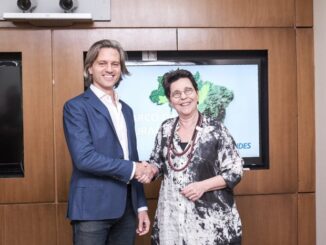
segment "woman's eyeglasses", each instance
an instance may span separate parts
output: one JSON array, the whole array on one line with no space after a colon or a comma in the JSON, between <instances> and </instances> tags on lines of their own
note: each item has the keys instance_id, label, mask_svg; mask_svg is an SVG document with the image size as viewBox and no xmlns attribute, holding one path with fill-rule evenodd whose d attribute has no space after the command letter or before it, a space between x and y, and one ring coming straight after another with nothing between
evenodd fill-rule
<instances>
[{"instance_id":1,"label":"woman's eyeglasses","mask_svg":"<svg viewBox=\"0 0 326 245\"><path fill-rule=\"evenodd\" d=\"M185 96L189 96L193 93L194 89L189 87L186 87L184 91L180 91L178 90L174 91L171 95L173 98L177 99L181 98L183 92Z\"/></svg>"}]
</instances>

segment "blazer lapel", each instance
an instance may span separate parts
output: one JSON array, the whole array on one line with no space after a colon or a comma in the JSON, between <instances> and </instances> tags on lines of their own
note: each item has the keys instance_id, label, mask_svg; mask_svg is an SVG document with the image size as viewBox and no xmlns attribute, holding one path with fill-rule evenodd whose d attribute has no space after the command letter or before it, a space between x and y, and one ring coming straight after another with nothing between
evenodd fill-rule
<instances>
[{"instance_id":1,"label":"blazer lapel","mask_svg":"<svg viewBox=\"0 0 326 245\"><path fill-rule=\"evenodd\" d=\"M84 98L91 104L93 108L103 115L107 120L109 124L112 128L117 138L118 138L113 122L109 112L108 113L108 109L105 106L96 95L92 92L90 88L89 88L85 91L84 96Z\"/></svg>"},{"instance_id":2,"label":"blazer lapel","mask_svg":"<svg viewBox=\"0 0 326 245\"><path fill-rule=\"evenodd\" d=\"M133 140L131 135L132 129L133 131L132 119L130 114L128 110L126 110L126 107L122 101L120 99L120 101L122 105L122 113L123 113L126 124L127 131L128 145L129 155L129 159L132 159L132 149L133 149L132 145Z\"/></svg>"}]
</instances>

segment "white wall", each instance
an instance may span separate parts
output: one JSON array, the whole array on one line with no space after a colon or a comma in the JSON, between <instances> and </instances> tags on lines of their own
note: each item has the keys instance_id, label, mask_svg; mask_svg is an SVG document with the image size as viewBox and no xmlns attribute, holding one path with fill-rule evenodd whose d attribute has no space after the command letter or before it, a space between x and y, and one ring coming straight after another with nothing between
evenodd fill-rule
<instances>
[{"instance_id":1,"label":"white wall","mask_svg":"<svg viewBox=\"0 0 326 245\"><path fill-rule=\"evenodd\" d=\"M326 234L325 230L326 222L326 143L326 71L326 0L314 0L314 36L315 44L314 42L315 56L315 97L316 129L316 203L317 235L317 245L324 245L326 240Z\"/></svg>"}]
</instances>

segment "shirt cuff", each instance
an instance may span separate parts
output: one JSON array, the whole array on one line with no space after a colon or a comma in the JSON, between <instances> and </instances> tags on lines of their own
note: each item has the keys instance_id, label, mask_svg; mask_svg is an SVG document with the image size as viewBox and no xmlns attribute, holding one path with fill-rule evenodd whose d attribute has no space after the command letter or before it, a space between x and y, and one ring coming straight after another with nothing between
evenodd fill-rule
<instances>
[{"instance_id":1,"label":"shirt cuff","mask_svg":"<svg viewBox=\"0 0 326 245\"><path fill-rule=\"evenodd\" d=\"M141 207L137 209L138 213L142 211L147 211L148 209L148 207L144 206L145 207Z\"/></svg>"},{"instance_id":2,"label":"shirt cuff","mask_svg":"<svg viewBox=\"0 0 326 245\"><path fill-rule=\"evenodd\" d=\"M137 163L133 162L133 167L131 175L129 180L132 180L134 177L135 172L136 168L136 164Z\"/></svg>"}]
</instances>

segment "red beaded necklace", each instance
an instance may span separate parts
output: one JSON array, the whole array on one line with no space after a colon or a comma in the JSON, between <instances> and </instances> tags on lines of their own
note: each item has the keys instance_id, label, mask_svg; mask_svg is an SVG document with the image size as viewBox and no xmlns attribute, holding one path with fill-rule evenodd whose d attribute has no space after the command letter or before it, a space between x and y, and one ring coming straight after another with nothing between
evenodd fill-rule
<instances>
[{"instance_id":1,"label":"red beaded necklace","mask_svg":"<svg viewBox=\"0 0 326 245\"><path fill-rule=\"evenodd\" d=\"M172 128L170 136L169 135L167 157L169 166L175 171L181 171L188 167L188 166L193 155L194 146L195 144L198 131L197 127L200 127L202 122L202 117L200 113L199 114L198 119L191 140L187 145L185 149L181 152L177 152L173 143L173 136L175 133L176 127L179 120L179 116L176 120ZM188 152L189 152L187 156L187 162L181 168L177 168L173 166L171 158L172 154L179 157L182 156L187 153Z\"/></svg>"}]
</instances>

